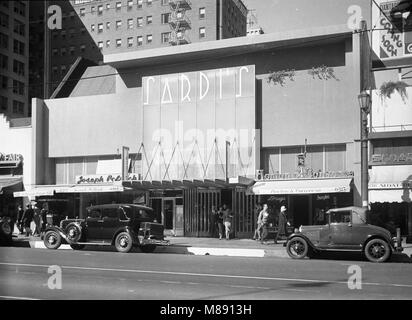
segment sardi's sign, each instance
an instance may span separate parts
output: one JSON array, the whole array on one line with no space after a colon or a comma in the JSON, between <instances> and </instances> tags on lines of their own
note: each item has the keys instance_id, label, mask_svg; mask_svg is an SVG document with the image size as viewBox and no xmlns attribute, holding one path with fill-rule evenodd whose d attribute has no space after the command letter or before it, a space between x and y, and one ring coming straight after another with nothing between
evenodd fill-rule
<instances>
[{"instance_id":1,"label":"sardi's sign","mask_svg":"<svg viewBox=\"0 0 412 320\"><path fill-rule=\"evenodd\" d=\"M118 182L122 181L122 175L120 174L107 174L103 175L84 175L76 176L76 184L92 184L109 183ZM139 174L128 174L128 181L136 181L140 180L139 178Z\"/></svg>"}]
</instances>

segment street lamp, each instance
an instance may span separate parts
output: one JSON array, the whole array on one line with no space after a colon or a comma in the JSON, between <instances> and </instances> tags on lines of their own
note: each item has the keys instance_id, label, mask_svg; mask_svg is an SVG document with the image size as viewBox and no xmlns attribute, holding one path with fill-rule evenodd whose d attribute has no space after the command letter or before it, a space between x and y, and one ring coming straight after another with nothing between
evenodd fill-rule
<instances>
[{"instance_id":1,"label":"street lamp","mask_svg":"<svg viewBox=\"0 0 412 320\"><path fill-rule=\"evenodd\" d=\"M364 90L358 95L358 99L360 107L361 115L361 188L362 208L368 208L368 122L368 114L370 113L371 103L371 96Z\"/></svg>"}]
</instances>

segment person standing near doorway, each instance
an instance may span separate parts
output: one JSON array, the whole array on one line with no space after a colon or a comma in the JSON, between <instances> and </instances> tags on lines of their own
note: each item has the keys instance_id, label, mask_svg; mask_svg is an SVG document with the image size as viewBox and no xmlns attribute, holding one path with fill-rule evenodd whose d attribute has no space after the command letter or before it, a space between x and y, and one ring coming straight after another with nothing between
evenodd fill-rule
<instances>
[{"instance_id":1,"label":"person standing near doorway","mask_svg":"<svg viewBox=\"0 0 412 320\"><path fill-rule=\"evenodd\" d=\"M25 233L27 237L31 235L32 232L30 226L34 216L34 211L31 204L28 204L27 207L26 211L24 212L23 219L23 227L25 231Z\"/></svg>"},{"instance_id":2,"label":"person standing near doorway","mask_svg":"<svg viewBox=\"0 0 412 320\"><path fill-rule=\"evenodd\" d=\"M258 220L261 224L262 233L261 234L261 243L263 244L267 238L269 233L268 231L269 223L269 218L268 205L264 203L263 208L259 215Z\"/></svg>"},{"instance_id":3,"label":"person standing near doorway","mask_svg":"<svg viewBox=\"0 0 412 320\"><path fill-rule=\"evenodd\" d=\"M231 231L232 221L233 216L231 211L224 203L223 208L223 219L225 228L225 232L226 240L229 240Z\"/></svg>"},{"instance_id":4,"label":"person standing near doorway","mask_svg":"<svg viewBox=\"0 0 412 320\"><path fill-rule=\"evenodd\" d=\"M262 226L260 217L260 213L262 210L262 206L259 202L256 206L255 213L256 213L255 216L257 218L257 222L254 234L253 239L254 240L260 241L262 236Z\"/></svg>"},{"instance_id":5,"label":"person standing near doorway","mask_svg":"<svg viewBox=\"0 0 412 320\"><path fill-rule=\"evenodd\" d=\"M23 234L23 221L24 211L22 205L18 205L17 212L17 218L16 225L19 231L19 234Z\"/></svg>"},{"instance_id":6,"label":"person standing near doorway","mask_svg":"<svg viewBox=\"0 0 412 320\"><path fill-rule=\"evenodd\" d=\"M217 212L216 218L217 228L218 226L219 240L221 240L223 238L224 230L223 214L223 209L221 206Z\"/></svg>"},{"instance_id":7,"label":"person standing near doorway","mask_svg":"<svg viewBox=\"0 0 412 320\"><path fill-rule=\"evenodd\" d=\"M285 236L287 236L287 227L289 224L286 213L286 206L281 206L281 207L278 219L278 231L276 234L274 241L275 244L277 244L277 240L280 235Z\"/></svg>"}]
</instances>

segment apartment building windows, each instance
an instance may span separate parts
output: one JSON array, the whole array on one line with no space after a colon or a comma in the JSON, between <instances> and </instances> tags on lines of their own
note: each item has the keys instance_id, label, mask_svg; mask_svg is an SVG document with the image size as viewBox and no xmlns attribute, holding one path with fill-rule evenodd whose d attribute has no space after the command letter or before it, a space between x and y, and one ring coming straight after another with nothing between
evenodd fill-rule
<instances>
[{"instance_id":1,"label":"apartment building windows","mask_svg":"<svg viewBox=\"0 0 412 320\"><path fill-rule=\"evenodd\" d=\"M152 16L147 16L147 20L146 18L147 22L145 23L150 24L154 21L153 20Z\"/></svg>"},{"instance_id":2,"label":"apartment building windows","mask_svg":"<svg viewBox=\"0 0 412 320\"><path fill-rule=\"evenodd\" d=\"M23 114L24 112L24 103L19 101L13 100L13 113L18 114L16 113L20 114Z\"/></svg>"},{"instance_id":3,"label":"apartment building windows","mask_svg":"<svg viewBox=\"0 0 412 320\"><path fill-rule=\"evenodd\" d=\"M150 34L146 36L146 42L147 44L151 44L153 40L153 38L152 34Z\"/></svg>"},{"instance_id":4,"label":"apartment building windows","mask_svg":"<svg viewBox=\"0 0 412 320\"><path fill-rule=\"evenodd\" d=\"M169 0L161 0L161 5L164 6L168 5L169 4Z\"/></svg>"},{"instance_id":5,"label":"apartment building windows","mask_svg":"<svg viewBox=\"0 0 412 320\"><path fill-rule=\"evenodd\" d=\"M61 34L62 39L65 39L66 37L66 32L67 31L63 30L62 29ZM94 24L93 26L93 32L94 30Z\"/></svg>"},{"instance_id":6,"label":"apartment building windows","mask_svg":"<svg viewBox=\"0 0 412 320\"><path fill-rule=\"evenodd\" d=\"M137 0L137 6L138 10L140 8L142 8L143 0Z\"/></svg>"},{"instance_id":7,"label":"apartment building windows","mask_svg":"<svg viewBox=\"0 0 412 320\"><path fill-rule=\"evenodd\" d=\"M203 8L199 8L199 19L204 19L205 17L206 11L205 7L201 7Z\"/></svg>"},{"instance_id":8,"label":"apartment building windows","mask_svg":"<svg viewBox=\"0 0 412 320\"><path fill-rule=\"evenodd\" d=\"M80 31L83 36L86 32L86 28L82 27L80 30Z\"/></svg>"},{"instance_id":9,"label":"apartment building windows","mask_svg":"<svg viewBox=\"0 0 412 320\"><path fill-rule=\"evenodd\" d=\"M18 34L22 36L25 36L25 24L21 22L20 21L15 19L14 22L14 33Z\"/></svg>"},{"instance_id":10,"label":"apartment building windows","mask_svg":"<svg viewBox=\"0 0 412 320\"><path fill-rule=\"evenodd\" d=\"M86 45L82 44L81 46L80 44L80 50L83 54L84 53L86 49Z\"/></svg>"},{"instance_id":11,"label":"apartment building windows","mask_svg":"<svg viewBox=\"0 0 412 320\"><path fill-rule=\"evenodd\" d=\"M95 7L93 5L91 8L91 12L93 15L95 11Z\"/></svg>"},{"instance_id":12,"label":"apartment building windows","mask_svg":"<svg viewBox=\"0 0 412 320\"><path fill-rule=\"evenodd\" d=\"M122 6L121 2L116 2L116 11L117 11L121 10L121 6Z\"/></svg>"},{"instance_id":13,"label":"apartment building windows","mask_svg":"<svg viewBox=\"0 0 412 320\"><path fill-rule=\"evenodd\" d=\"M169 43L171 35L171 32L164 32L166 33L162 33L161 36L161 40L163 44Z\"/></svg>"},{"instance_id":14,"label":"apartment building windows","mask_svg":"<svg viewBox=\"0 0 412 320\"><path fill-rule=\"evenodd\" d=\"M0 96L0 110L3 111L7 111L8 109L8 98L3 96Z\"/></svg>"},{"instance_id":15,"label":"apartment building windows","mask_svg":"<svg viewBox=\"0 0 412 320\"><path fill-rule=\"evenodd\" d=\"M128 0L127 5L127 9L128 11L132 10L133 4L133 0Z\"/></svg>"},{"instance_id":16,"label":"apartment building windows","mask_svg":"<svg viewBox=\"0 0 412 320\"><path fill-rule=\"evenodd\" d=\"M7 14L0 12L0 26L8 28L9 22L9 16Z\"/></svg>"},{"instance_id":17,"label":"apartment building windows","mask_svg":"<svg viewBox=\"0 0 412 320\"><path fill-rule=\"evenodd\" d=\"M8 69L8 56L4 55L0 53L0 68L6 70Z\"/></svg>"},{"instance_id":18,"label":"apartment building windows","mask_svg":"<svg viewBox=\"0 0 412 320\"><path fill-rule=\"evenodd\" d=\"M98 44L98 46L99 50L103 50L103 41L99 41Z\"/></svg>"},{"instance_id":19,"label":"apartment building windows","mask_svg":"<svg viewBox=\"0 0 412 320\"><path fill-rule=\"evenodd\" d=\"M90 28L91 32L94 32L95 30L95 25L93 24L92 23Z\"/></svg>"},{"instance_id":20,"label":"apartment building windows","mask_svg":"<svg viewBox=\"0 0 412 320\"><path fill-rule=\"evenodd\" d=\"M61 56L65 56L66 54L66 47L65 49L64 47L60 49Z\"/></svg>"},{"instance_id":21,"label":"apartment building windows","mask_svg":"<svg viewBox=\"0 0 412 320\"><path fill-rule=\"evenodd\" d=\"M8 77L4 76L1 76L1 88L3 89L7 89L8 85Z\"/></svg>"},{"instance_id":22,"label":"apartment building windows","mask_svg":"<svg viewBox=\"0 0 412 320\"><path fill-rule=\"evenodd\" d=\"M52 50L52 54L53 56L57 56L58 54L58 49L57 48L53 48Z\"/></svg>"},{"instance_id":23,"label":"apartment building windows","mask_svg":"<svg viewBox=\"0 0 412 320\"><path fill-rule=\"evenodd\" d=\"M25 45L24 43L19 41L15 39L13 41L13 52L18 54L23 55L25 54Z\"/></svg>"},{"instance_id":24,"label":"apartment building windows","mask_svg":"<svg viewBox=\"0 0 412 320\"><path fill-rule=\"evenodd\" d=\"M8 49L8 39L9 41L8 35L4 34L0 32L0 48Z\"/></svg>"},{"instance_id":25,"label":"apartment building windows","mask_svg":"<svg viewBox=\"0 0 412 320\"><path fill-rule=\"evenodd\" d=\"M26 13L26 4L22 1L14 1L14 12L19 14L25 17Z\"/></svg>"},{"instance_id":26,"label":"apartment building windows","mask_svg":"<svg viewBox=\"0 0 412 320\"><path fill-rule=\"evenodd\" d=\"M137 46L142 46L143 44L143 37L141 36L137 36Z\"/></svg>"},{"instance_id":27,"label":"apartment building windows","mask_svg":"<svg viewBox=\"0 0 412 320\"><path fill-rule=\"evenodd\" d=\"M103 23L99 23L98 26L98 33L102 33L103 31Z\"/></svg>"},{"instance_id":28,"label":"apartment building windows","mask_svg":"<svg viewBox=\"0 0 412 320\"><path fill-rule=\"evenodd\" d=\"M60 68L61 76L64 76L66 72L66 65L61 65Z\"/></svg>"},{"instance_id":29,"label":"apartment building windows","mask_svg":"<svg viewBox=\"0 0 412 320\"><path fill-rule=\"evenodd\" d=\"M52 71L53 69L53 76L56 77L57 77L58 71L58 70L57 66L53 66Z\"/></svg>"},{"instance_id":30,"label":"apartment building windows","mask_svg":"<svg viewBox=\"0 0 412 320\"><path fill-rule=\"evenodd\" d=\"M116 21L116 29L120 29L122 25L122 21L121 20L117 20L119 21Z\"/></svg>"},{"instance_id":31,"label":"apartment building windows","mask_svg":"<svg viewBox=\"0 0 412 320\"><path fill-rule=\"evenodd\" d=\"M98 8L98 15L102 15L103 13L103 5L99 5Z\"/></svg>"},{"instance_id":32,"label":"apartment building windows","mask_svg":"<svg viewBox=\"0 0 412 320\"><path fill-rule=\"evenodd\" d=\"M121 47L122 43L122 40L120 39L116 39L116 47Z\"/></svg>"},{"instance_id":33,"label":"apartment building windows","mask_svg":"<svg viewBox=\"0 0 412 320\"><path fill-rule=\"evenodd\" d=\"M161 23L164 24L168 24L170 21L171 13L163 13L165 14L161 14Z\"/></svg>"},{"instance_id":34,"label":"apartment building windows","mask_svg":"<svg viewBox=\"0 0 412 320\"><path fill-rule=\"evenodd\" d=\"M110 2L109 4L108 2L106 5L106 10L110 10L111 6Z\"/></svg>"},{"instance_id":35,"label":"apartment building windows","mask_svg":"<svg viewBox=\"0 0 412 320\"><path fill-rule=\"evenodd\" d=\"M85 8L80 8L79 14L80 12L80 17L86 16L85 15Z\"/></svg>"},{"instance_id":36,"label":"apartment building windows","mask_svg":"<svg viewBox=\"0 0 412 320\"><path fill-rule=\"evenodd\" d=\"M206 36L206 32L205 27L200 27L199 30L199 38L205 38Z\"/></svg>"},{"instance_id":37,"label":"apartment building windows","mask_svg":"<svg viewBox=\"0 0 412 320\"><path fill-rule=\"evenodd\" d=\"M106 40L106 46L107 48L110 47L110 40Z\"/></svg>"},{"instance_id":38,"label":"apartment building windows","mask_svg":"<svg viewBox=\"0 0 412 320\"><path fill-rule=\"evenodd\" d=\"M127 43L128 47L132 47L133 45L133 37L129 37L127 40Z\"/></svg>"},{"instance_id":39,"label":"apartment building windows","mask_svg":"<svg viewBox=\"0 0 412 320\"><path fill-rule=\"evenodd\" d=\"M70 28L69 31L69 36L70 38L74 38L75 30L74 28Z\"/></svg>"},{"instance_id":40,"label":"apartment building windows","mask_svg":"<svg viewBox=\"0 0 412 320\"><path fill-rule=\"evenodd\" d=\"M143 25L143 17L138 17L137 20L137 27L142 27Z\"/></svg>"},{"instance_id":41,"label":"apartment building windows","mask_svg":"<svg viewBox=\"0 0 412 320\"><path fill-rule=\"evenodd\" d=\"M24 95L24 83L16 80L13 80L13 93L20 95Z\"/></svg>"},{"instance_id":42,"label":"apartment building windows","mask_svg":"<svg viewBox=\"0 0 412 320\"><path fill-rule=\"evenodd\" d=\"M70 55L73 56L74 56L75 52L75 47L74 46L70 46L69 51L70 51Z\"/></svg>"},{"instance_id":43,"label":"apartment building windows","mask_svg":"<svg viewBox=\"0 0 412 320\"><path fill-rule=\"evenodd\" d=\"M127 25L128 29L133 29L133 19L128 19L128 27Z\"/></svg>"},{"instance_id":44,"label":"apartment building windows","mask_svg":"<svg viewBox=\"0 0 412 320\"><path fill-rule=\"evenodd\" d=\"M106 29L110 29L111 22L110 24L110 22L106 22Z\"/></svg>"},{"instance_id":45,"label":"apartment building windows","mask_svg":"<svg viewBox=\"0 0 412 320\"><path fill-rule=\"evenodd\" d=\"M147 6L151 6L153 2L152 0L147 0Z\"/></svg>"}]
</instances>

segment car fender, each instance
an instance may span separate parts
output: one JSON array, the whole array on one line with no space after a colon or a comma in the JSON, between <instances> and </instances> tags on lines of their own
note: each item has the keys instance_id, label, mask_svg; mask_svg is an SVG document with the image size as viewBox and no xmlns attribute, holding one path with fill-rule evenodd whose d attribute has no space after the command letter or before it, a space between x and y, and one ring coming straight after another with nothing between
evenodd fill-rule
<instances>
[{"instance_id":1,"label":"car fender","mask_svg":"<svg viewBox=\"0 0 412 320\"><path fill-rule=\"evenodd\" d=\"M370 234L372 235L368 235L362 245L362 250L364 249L366 245L370 240L378 238L379 239L386 241L389 245L390 246L392 253L395 249L391 240L387 237L383 235L379 234Z\"/></svg>"},{"instance_id":2,"label":"car fender","mask_svg":"<svg viewBox=\"0 0 412 320\"><path fill-rule=\"evenodd\" d=\"M58 233L59 233L63 240L63 242L65 242L69 244L72 244L73 242L67 238L66 234L65 234L64 230L57 226L48 226L44 232L45 235L48 231L54 231Z\"/></svg>"},{"instance_id":3,"label":"car fender","mask_svg":"<svg viewBox=\"0 0 412 320\"><path fill-rule=\"evenodd\" d=\"M138 244L138 239L137 234L128 226L124 226L126 227L122 227L118 229L117 229L112 238L111 243L113 245L115 244L115 240L118 234L122 232L127 232L132 236L133 244L136 245Z\"/></svg>"},{"instance_id":4,"label":"car fender","mask_svg":"<svg viewBox=\"0 0 412 320\"><path fill-rule=\"evenodd\" d=\"M289 235L286 242L285 241L285 246L289 241L295 237L300 237L304 239L305 239L308 244L309 247L315 250L317 250L316 245L315 247L311 241L310 241L308 237L301 233L294 233L290 235Z\"/></svg>"}]
</instances>

